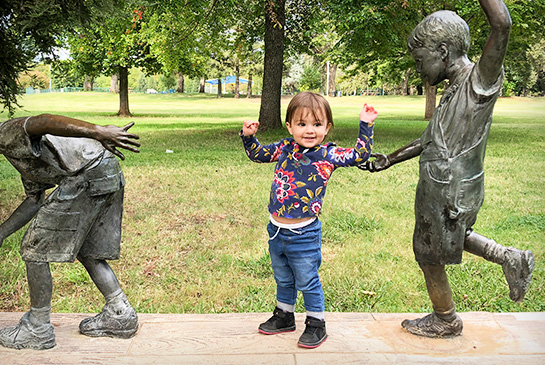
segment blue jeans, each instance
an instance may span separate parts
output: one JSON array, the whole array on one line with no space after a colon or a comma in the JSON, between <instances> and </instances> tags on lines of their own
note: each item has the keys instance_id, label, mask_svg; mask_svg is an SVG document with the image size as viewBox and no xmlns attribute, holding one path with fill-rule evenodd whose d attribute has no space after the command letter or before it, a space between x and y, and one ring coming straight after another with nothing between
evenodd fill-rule
<instances>
[{"instance_id":1,"label":"blue jeans","mask_svg":"<svg viewBox=\"0 0 545 365\"><path fill-rule=\"evenodd\" d=\"M323 312L325 308L323 291L318 272L322 260L321 253L321 243L322 239L321 230L322 223L317 219L306 227L292 230L277 227L271 223L268 224L267 229L270 238L269 243L269 250L272 266L277 287L277 301L295 306L298 291L302 292L306 311Z\"/></svg>"}]
</instances>

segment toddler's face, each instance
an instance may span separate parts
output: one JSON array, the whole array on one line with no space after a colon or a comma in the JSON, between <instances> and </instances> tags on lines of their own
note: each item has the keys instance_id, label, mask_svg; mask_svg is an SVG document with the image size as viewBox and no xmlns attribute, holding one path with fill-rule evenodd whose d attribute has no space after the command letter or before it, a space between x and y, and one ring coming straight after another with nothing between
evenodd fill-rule
<instances>
[{"instance_id":1,"label":"toddler's face","mask_svg":"<svg viewBox=\"0 0 545 365\"><path fill-rule=\"evenodd\" d=\"M290 123L287 123L287 128L289 132L293 137L296 143L306 148L311 148L322 143L331 126L325 117L325 113L321 110L313 111L308 108L299 108L294 111Z\"/></svg>"}]
</instances>

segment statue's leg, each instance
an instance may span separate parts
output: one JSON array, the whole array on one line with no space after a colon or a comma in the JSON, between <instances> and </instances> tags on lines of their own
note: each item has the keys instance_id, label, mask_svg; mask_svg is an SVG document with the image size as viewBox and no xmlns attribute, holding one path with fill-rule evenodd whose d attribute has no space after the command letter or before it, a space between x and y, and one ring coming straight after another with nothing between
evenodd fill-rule
<instances>
[{"instance_id":1,"label":"statue's leg","mask_svg":"<svg viewBox=\"0 0 545 365\"><path fill-rule=\"evenodd\" d=\"M483 236L473 231L469 231L464 243L464 250L484 258L484 259L501 265L510 290L509 297L516 302L520 302L523 300L532 278L532 274L535 265L533 253L528 250L521 250L511 247L507 248L498 244L494 241Z\"/></svg>"},{"instance_id":2,"label":"statue's leg","mask_svg":"<svg viewBox=\"0 0 545 365\"><path fill-rule=\"evenodd\" d=\"M82 263L89 274L91 278L99 290L103 295L106 298L117 292L121 292L120 286L115 274L109 265L105 260L98 260L90 258L78 257L78 260Z\"/></svg>"},{"instance_id":3,"label":"statue's leg","mask_svg":"<svg viewBox=\"0 0 545 365\"><path fill-rule=\"evenodd\" d=\"M122 290L114 273L108 263L104 260L98 260L90 258L78 257L79 261L84 265L91 278L105 298L106 303L101 313L93 317L84 319L80 324L79 328L82 334L94 337L109 336L107 337L129 338L135 335L138 329L138 320L136 312L132 306L130 305L126 296Z\"/></svg>"},{"instance_id":4,"label":"statue's leg","mask_svg":"<svg viewBox=\"0 0 545 365\"><path fill-rule=\"evenodd\" d=\"M463 326L461 318L456 314L454 301L453 301L451 289L449 284L444 265L429 265L419 264L425 276L426 285L431 302L432 301L434 312L424 317L413 320L404 320L401 326L411 333L427 337L451 337L461 335Z\"/></svg>"},{"instance_id":5,"label":"statue's leg","mask_svg":"<svg viewBox=\"0 0 545 365\"><path fill-rule=\"evenodd\" d=\"M30 311L24 314L17 326L4 328L0 330L0 344L6 347L21 349L25 348L36 349L47 349L55 346L55 338L53 326L50 322L50 318L52 290L52 280L49 263L45 262L26 262L27 273L31 303L31 307Z\"/></svg>"}]
</instances>

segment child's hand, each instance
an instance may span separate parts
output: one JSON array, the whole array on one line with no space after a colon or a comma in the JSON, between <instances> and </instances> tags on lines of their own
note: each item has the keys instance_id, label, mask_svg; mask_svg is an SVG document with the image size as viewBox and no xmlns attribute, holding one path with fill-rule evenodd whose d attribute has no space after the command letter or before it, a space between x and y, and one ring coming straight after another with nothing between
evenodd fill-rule
<instances>
[{"instance_id":1,"label":"child's hand","mask_svg":"<svg viewBox=\"0 0 545 365\"><path fill-rule=\"evenodd\" d=\"M373 123L376 118L377 118L378 114L378 112L372 106L368 106L366 102L361 112L360 113L360 119L361 121L365 121L371 123Z\"/></svg>"},{"instance_id":2,"label":"child's hand","mask_svg":"<svg viewBox=\"0 0 545 365\"><path fill-rule=\"evenodd\" d=\"M259 123L258 121L253 121L245 120L243 123L243 125L242 132L244 136L251 136L256 134L258 129Z\"/></svg>"}]
</instances>

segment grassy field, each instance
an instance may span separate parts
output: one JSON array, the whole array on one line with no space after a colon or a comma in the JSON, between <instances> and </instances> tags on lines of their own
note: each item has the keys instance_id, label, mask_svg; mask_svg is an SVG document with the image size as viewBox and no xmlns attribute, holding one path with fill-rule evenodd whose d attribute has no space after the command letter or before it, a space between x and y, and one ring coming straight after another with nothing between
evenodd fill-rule
<instances>
[{"instance_id":1,"label":"grassy field","mask_svg":"<svg viewBox=\"0 0 545 365\"><path fill-rule=\"evenodd\" d=\"M141 135L141 154L126 153L127 158L122 164L127 182L121 260L111 263L122 285L137 311L151 313L270 312L275 306L275 285L267 251L267 203L274 165L254 164L245 156L238 133L243 119L257 119L260 101L192 95L131 95L131 111L136 115L130 119L113 116L118 108L118 96L102 93L27 95L21 102L25 108L17 116L47 112L75 117L96 123L123 125L131 120L137 124L131 130ZM321 276L324 287L327 311L386 312L427 312L431 310L423 278L412 254L413 207L418 161L414 159L377 174L369 174L354 168L338 169L330 181L323 211L323 262ZM498 101L485 160L486 198L474 230L504 245L533 250L536 260L534 279L523 304L511 303L501 267L466 253L462 264L447 267L458 311L545 311L545 305L545 192L545 98L505 98ZM359 111L364 102L374 105L379 112L375 130L375 151L389 153L420 136L425 127L423 97L347 97L330 99L336 126L327 138L347 148L355 143ZM103 299L80 264L52 264L54 280L53 312L95 312L101 310ZM18 251L24 229L6 240L0 251L0 311L23 311L29 307L29 299L24 267ZM4 221L24 198L19 173L0 156L0 221ZM287 135L285 130L257 134L262 142L269 143ZM301 297L296 310L304 311ZM284 99L284 111L289 99Z\"/></svg>"}]
</instances>

